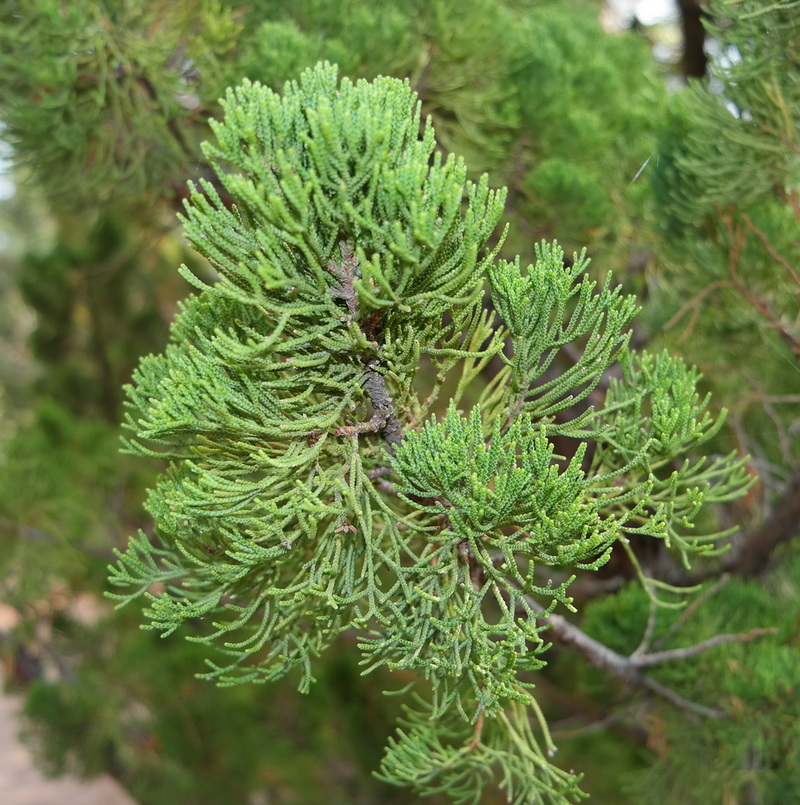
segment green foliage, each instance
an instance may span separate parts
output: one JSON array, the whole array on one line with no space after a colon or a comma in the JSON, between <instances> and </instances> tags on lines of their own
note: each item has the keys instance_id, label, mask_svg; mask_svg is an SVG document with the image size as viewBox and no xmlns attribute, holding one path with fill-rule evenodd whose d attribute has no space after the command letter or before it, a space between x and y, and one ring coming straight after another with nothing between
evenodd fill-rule
<instances>
[{"instance_id":1,"label":"green foliage","mask_svg":"<svg viewBox=\"0 0 800 805\"><path fill-rule=\"evenodd\" d=\"M495 184L509 186L508 212L517 233L507 252L531 259L531 244L556 233L569 252L589 243L595 262L604 272L627 258L641 211L643 184L628 184L654 147L654 124L666 98L660 83L639 78L653 73L648 48L635 38L606 36L598 27L595 3L584 1L564 11L558 2L528 3L488 0L438 0L377 3L263 0L243 4L219 0L204 0L199 5L151 0L81 0L64 9L54 0L33 0L24 16L8 6L0 20L0 101L5 109L3 137L15 148L15 159L54 203L92 207L112 199L173 199L181 196L185 176L211 176L199 149L225 87L247 77L278 90L286 79L325 59L353 79L386 75L409 79L446 150L465 156L473 177L490 170Z\"/></svg>"},{"instance_id":2,"label":"green foliage","mask_svg":"<svg viewBox=\"0 0 800 805\"><path fill-rule=\"evenodd\" d=\"M628 334L624 331L635 313L635 303L632 297L622 297L619 288L612 288L610 276L599 294L594 294L595 283L585 275L579 285L575 282L589 264L584 254L574 260L572 268L565 267L560 247L536 246L537 263L523 276L517 259L513 265L501 264L490 268L489 276L494 304L509 329L513 358L510 362L510 394L501 400L515 411L525 411L535 417L547 419L585 399L595 388L603 373L627 346ZM555 378L536 384L537 380L550 368L561 348L585 336L584 352L573 366Z\"/></svg>"},{"instance_id":3,"label":"green foliage","mask_svg":"<svg viewBox=\"0 0 800 805\"><path fill-rule=\"evenodd\" d=\"M358 659L335 646L309 695L300 697L289 680L279 687L245 686L215 691L191 675L203 662L205 647L181 641L167 646L151 632L142 632L135 611L109 615L88 626L71 617L71 609L54 611L50 601L93 598L105 586L110 544L123 544L126 532L140 521L141 498L153 465L118 454L119 427L71 415L54 402L42 401L27 423L2 444L0 472L0 576L5 607L15 607L22 620L11 636L3 633L0 650L9 683L12 671L43 668L46 678L37 678L26 692L24 733L42 769L49 774L71 773L87 777L103 772L114 774L142 805L222 805L254 796L295 797L298 802L315 802L323 792L334 805L351 805L352 801L407 803L407 795L370 779L395 716L396 702L360 687Z\"/></svg>"},{"instance_id":4,"label":"green foliage","mask_svg":"<svg viewBox=\"0 0 800 805\"><path fill-rule=\"evenodd\" d=\"M172 393L182 404L177 432L135 447L192 459L201 439L231 438L217 454L203 442L184 518L174 517L167 496L183 501L189 482L164 486L159 517L171 527L166 547L139 537L150 579L171 584L177 567L214 588L213 559L236 566L240 553L256 577L258 547L277 551L285 527L313 562L319 585L332 577L315 568L338 560L335 544L316 554L316 536L328 523L304 531L293 518L293 461L321 438L328 440L306 475L328 472L320 488L334 506L370 485L378 487L368 522L397 517L414 556L402 557L406 587L396 588L397 571L378 558L376 579L394 597L442 591L440 582L412 568L422 545L438 557L437 533L489 531L472 540L497 566L483 598L472 595L474 567L450 601L478 627L443 633L391 612L391 628L405 628L403 645L375 621L356 623L368 664L385 647L387 663L359 687L351 674L334 694L325 681L346 638L311 660L315 683L304 702L267 733L244 712L272 713L293 699L284 681L215 691L185 677L210 651L205 644L167 644L130 633L131 619L109 621L107 641L80 654L81 635L61 644L69 677L46 690L51 705L38 710L61 759L123 776L141 802L246 799L263 779L265 796L303 801L389 801L390 793L354 783L351 763L323 748L342 712L320 706L320 690L335 701L409 683L414 673L426 674L382 774L470 796L502 767L516 793L515 769L539 768L536 780L559 791L559 771L527 754L501 754L507 738L531 741L498 691L499 665L513 659L520 687L536 696L551 717L555 685L573 717L585 702L573 684L575 653L541 652L546 635L528 622L524 656L512 651L524 628L507 628L509 595L527 604L513 584L531 574L537 613L573 594L581 603L592 572L552 563L566 519L538 499L550 519L531 522L513 488L538 456L549 483L578 487L569 512L593 512L610 521L607 534L592 530L585 549L615 545L595 589L605 591L633 568L650 573L667 559L661 547L714 549L715 513L699 503L728 497L722 461L697 459L701 451L751 453L766 487L722 513L724 524L750 519L778 493L798 460L800 373L797 369L796 12L793 2L713 2L712 81L670 94L670 120L642 36L605 36L596 26L597 4L541 0L330 3L325 0L177 3L32 1L0 10L2 136L14 144L23 193L59 201L56 248L29 258L20 278L37 319L21 314L10 288L3 330L7 409L32 370L22 344L29 331L43 371L37 389L73 411L111 414L131 357L161 346L155 329L185 289L153 272L154 262L180 263L181 255L153 248L152 217L187 176L213 178L199 147L224 88L246 76L276 89L304 68L327 58L353 79L384 74L409 79L445 150L465 155L470 179L489 169L491 186L508 185L504 212L513 224L499 254L533 260L533 242L556 235L569 253L588 243L595 278L647 257L644 318L657 351L665 344L702 368L703 378L659 355L628 357L625 338L633 303L581 286L586 262L567 271L558 253L523 271L499 260L486 264L496 316L471 303L448 313L436 343L389 343L364 287L355 298L383 356L379 370L415 374L399 420L407 442L418 437L482 460L467 472L424 453L420 461L466 514L448 521L449 501L403 491L382 452L370 388L334 387L327 366L306 367L295 401L278 388L265 420L328 412L331 389L353 396L351 417L288 439L298 442L283 469L282 433L264 438L260 396L240 378L261 366L246 339L261 344L282 320L271 293L261 294L271 325L236 301L196 299L174 330L176 342L198 342L197 327L215 344L213 356L203 341L184 363L187 378L204 365L206 389L159 381L145 407ZM30 614L62 577L74 588L99 586L95 557L140 525L138 489L127 459L111 459L113 429L25 399L20 425L4 410L2 481L4 599ZM670 758L658 757L658 774L640 778L650 795L690 801L705 757L715 758L702 801L711 801L758 756L745 746L746 720L736 708L730 733L668 718ZM587 772L583 786L602 802L623 802L618 786L632 750L604 731L569 742L556 724L559 765ZM715 666L703 689L680 676L658 676L694 700L717 703L717 680L735 674L745 690L761 643L736 662ZM612 629L590 631L621 651L633 651L647 620L645 595L631 587L629 617L611 618ZM774 713L770 741L794 725L781 699L739 697L755 714L755 744ZM361 488L336 468L329 442L355 437L369 456ZM346 355L306 346L301 333L325 323L288 317L275 337L289 353ZM334 246L329 291L341 315L349 315L347 254ZM381 746L386 731L373 708L352 714L361 748ZM791 800L792 746L762 755L786 787L774 801ZM99 225L72 214L120 198L137 202ZM608 719L626 722L623 700L595 671L592 684L617 711ZM553 456L514 454L506 435L512 427L526 444L551 446ZM653 722L649 702L632 715L658 748L661 711ZM727 419L703 422L708 388L730 410ZM214 610L181 626L188 635L209 637ZM250 293L249 270L235 262L231 294ZM28 218L13 223L40 250L45 239ZM339 536L345 545L358 526L346 501ZM759 789L739 789L742 800L764 795L767 766L757 771ZM485 698L499 705L498 715L470 723ZM221 604L253 601L230 581ZM456 617L433 601L423 610L447 625ZM200 571L174 549L177 538L189 555L209 560ZM256 496L259 510L254 549L247 531ZM225 521L234 513L233 546L214 524ZM581 304L599 320L581 336ZM671 594L646 578L647 591L672 604ZM245 619L238 635L217 637L214 645L251 636ZM175 705L175 690L192 703L191 719ZM269 640L240 669L266 661ZM612 538L622 517L625 536L639 530L630 544ZM741 609L741 601L716 597L709 606ZM320 752L324 780L302 750ZM433 634L430 651L411 656L423 636ZM319 717L302 736L291 728L314 714ZM272 464L248 460L254 441ZM3 273L16 282L13 260L3 252ZM764 668L792 660L765 651ZM479 418L483 441L468 435L473 416ZM203 535L191 529L201 512L210 525ZM377 754L364 751L364 770L378 767ZM204 472L219 465L230 488ZM790 595L781 598L784 622L793 612ZM449 676L478 658L458 684ZM148 711L131 719L127 699ZM498 423L504 450L491 453ZM660 179L654 206L648 176ZM535 737L547 755L547 736L536 728ZM261 490L280 477L275 498ZM386 379L387 393L397 396L398 380ZM656 227L643 226L642 209L648 209ZM27 642L45 624L15 636ZM506 516L522 522L490 530ZM260 536L272 516L274 536ZM489 483L472 487L473 471ZM572 463L579 439L584 460ZM244 456L249 474L234 473ZM699 570L715 573L713 557ZM429 730L436 707L440 729Z\"/></svg>"},{"instance_id":5,"label":"green foliage","mask_svg":"<svg viewBox=\"0 0 800 805\"><path fill-rule=\"evenodd\" d=\"M655 297L647 315L654 331L668 330L666 344L702 367L710 388L731 402L729 443L751 454L766 478L783 476L787 467L796 467L800 448L794 416L800 385L797 357L800 353L800 331L797 326L798 242L800 167L798 148L800 61L797 44L800 21L795 2L784 0L775 3L741 2L709 2L709 31L719 43L709 82L695 82L672 98L652 179L660 211L658 256L659 265L650 285Z\"/></svg>"},{"instance_id":6,"label":"green foliage","mask_svg":"<svg viewBox=\"0 0 800 805\"><path fill-rule=\"evenodd\" d=\"M756 0L711 0L707 5L709 34L716 40L723 55L715 61L713 73L720 89L715 96L705 82L693 82L689 89L676 99L677 114L685 119L686 135L663 150L665 168L662 177L668 186L665 207L685 223L697 223L698 219L730 204L746 205L775 192L783 195L800 186L800 161L794 148L800 123L800 87L796 79L800 64L798 41L800 22L794 1L784 0L766 5ZM669 170L674 161L676 171Z\"/></svg>"},{"instance_id":7,"label":"green foliage","mask_svg":"<svg viewBox=\"0 0 800 805\"><path fill-rule=\"evenodd\" d=\"M189 125L198 106L207 99L196 96L194 69L203 69L204 87L212 101L223 87L215 86L208 55L227 39L229 48L235 31L229 13L213 0L202 2L199 8L154 0L144 3L129 0L83 1L66 4L52 0L35 0L22 12L14 5L5 3L0 15L0 98L4 111L5 136L12 142L18 162L24 165L49 198L63 206L107 201L111 198L130 197L184 176L189 162L199 156L198 142Z\"/></svg>"},{"instance_id":8,"label":"green foliage","mask_svg":"<svg viewBox=\"0 0 800 805\"><path fill-rule=\"evenodd\" d=\"M724 633L745 633L754 628L775 627L777 634L756 644L728 643L679 662L666 663L653 670L655 678L693 701L712 702L725 710L726 718L705 720L700 728L663 706L653 715L662 733L659 749L651 764L625 779L624 787L637 803L685 802L693 805L728 798L735 802L750 796L767 805L777 805L791 799L796 786L800 757L797 749L799 716L797 699L796 626L785 619L785 612L794 608L800 576L800 565L796 556L788 555L766 584L729 578L706 589L707 605L689 617L659 611L651 637L652 648L663 650L691 645ZM617 650L631 653L648 620L648 601L641 588L632 586L615 595L596 600L585 611L584 627L591 635ZM592 683L596 697L603 700L612 694L607 685L595 677ZM697 757L703 758L704 774L697 775Z\"/></svg>"},{"instance_id":9,"label":"green foliage","mask_svg":"<svg viewBox=\"0 0 800 805\"><path fill-rule=\"evenodd\" d=\"M162 346L166 326L159 312L157 295L170 285L164 276L166 267L180 257L180 248L162 239L162 234L150 227L130 227L122 210L109 210L102 217L90 223L72 218L65 223L53 248L45 253L31 251L22 256L17 282L23 299L36 314L36 326L29 339L31 351L46 374L36 389L76 413L84 415L97 414L117 423L121 402L120 385L128 380L142 351ZM126 340L115 336L120 329L131 333ZM140 239L151 247L145 250Z\"/></svg>"},{"instance_id":10,"label":"green foliage","mask_svg":"<svg viewBox=\"0 0 800 805\"><path fill-rule=\"evenodd\" d=\"M21 607L43 595L59 579L77 587L101 583L103 563L91 554L107 554L110 540L122 543L130 522L121 522L116 508L127 502L130 509L139 502L146 473L129 459L116 455L115 448L119 438L119 429L102 420L92 422L80 419L52 401L42 401L12 436L4 440L0 452L0 537L3 546L0 576L8 581L3 597L8 603Z\"/></svg>"},{"instance_id":11,"label":"green foliage","mask_svg":"<svg viewBox=\"0 0 800 805\"><path fill-rule=\"evenodd\" d=\"M534 734L525 705L515 701L495 719L474 729L456 714L450 712L441 717L423 702L418 712L408 708L397 738L390 740L379 774L380 778L389 782L414 786L422 795L444 792L456 803L476 802L485 787L493 783L493 769L502 769L501 787L506 795L506 801L520 804L540 799L545 802L562 802L580 794L575 790L576 778L549 763ZM556 749L546 737L548 754L552 755ZM431 721L436 719L436 730L431 730Z\"/></svg>"},{"instance_id":12,"label":"green foliage","mask_svg":"<svg viewBox=\"0 0 800 805\"><path fill-rule=\"evenodd\" d=\"M394 700L370 695L359 684L359 667L341 646L333 650L308 697L299 695L288 681L274 686L242 686L209 692L207 684L192 677L192 671L201 660L203 648L186 642L166 646L151 633L141 631L131 613L116 614L87 629L63 618L55 625L51 651L67 652L74 665L67 679L34 681L27 695L25 731L40 764L48 774L70 773L87 776L110 770L141 805L222 805L262 798L299 802L317 802L322 796L333 805L350 805L354 802L408 803L407 792L391 788L368 774L380 762L380 749L394 717Z\"/></svg>"},{"instance_id":13,"label":"green foliage","mask_svg":"<svg viewBox=\"0 0 800 805\"><path fill-rule=\"evenodd\" d=\"M688 535L703 502L725 502L739 497L747 483L743 460L736 461L734 453L708 462L706 457L692 459L686 455L714 437L723 425L725 412L715 418L707 410L709 396L701 401L696 391L699 374L696 370L687 368L681 360L664 352L658 355L643 353L623 360L623 374L621 380L612 380L606 398L607 413L600 413L597 438L598 446L594 461L595 466L602 469L629 462L625 478L616 488L636 494L638 483L647 484L647 513L638 527L627 526L627 532L662 537L668 546L678 548L685 566L689 565L689 554L702 548L706 553L723 534Z\"/></svg>"},{"instance_id":14,"label":"green foliage","mask_svg":"<svg viewBox=\"0 0 800 805\"><path fill-rule=\"evenodd\" d=\"M244 74L277 90L292 71L324 59L337 63L347 76L372 78L380 74L409 79L446 150L465 156L472 177L489 170L495 183L509 186L507 210L515 225L512 254L521 251L530 260L532 243L557 232L562 243L578 249L591 239L592 251L606 269L610 256L626 258L633 232L631 220L639 215L643 185L629 186L630 180L654 149L655 123L666 99L662 86L655 81L638 79L653 74L648 49L634 38L606 36L599 28L593 3L572 3L568 14L556 3L500 3L489 0L379 3L379 12L355 2L331 4L308 0L290 4L260 0L258 24L239 41L243 53L248 53Z\"/></svg>"},{"instance_id":15,"label":"green foliage","mask_svg":"<svg viewBox=\"0 0 800 805\"><path fill-rule=\"evenodd\" d=\"M708 438L719 425L693 390L698 376L673 358L629 353L626 332L635 304L610 286L576 281L586 261L567 267L559 248L542 245L528 273L499 259L489 242L502 212L504 194L467 180L463 160L436 154L432 127L421 128L419 103L407 83L388 78L352 83L322 64L286 86L282 97L249 80L225 95L223 122L213 124L218 144L203 146L229 202L210 181L193 188L184 219L188 239L219 275L211 286L184 270L201 293L184 304L165 353L143 359L128 390L131 452L164 457L170 464L147 501L159 535L134 538L111 572L122 603L144 596L151 625L166 635L190 623L212 654L206 676L223 684L278 679L298 667L301 691L310 689L315 658L343 631L358 629L367 672L385 666L421 696L383 761L382 778L426 792L445 790L461 802L478 801L485 786L498 784L512 802L566 802L579 796L575 778L550 765L552 744L541 716L537 739L526 714L538 711L530 672L541 666L543 620L558 602L571 606L567 585L553 582L554 571L599 567L631 532L664 538L686 555L705 548L713 536L689 532L703 498L731 498L746 486L740 465L729 459L667 466ZM625 374L608 401L576 414L571 406L593 393L605 371L619 359ZM573 367L554 379L544 373L568 344L580 353ZM555 436L597 444L558 457L550 440ZM436 370L433 387L424 398L415 383L423 358ZM444 385L456 385L443 421L432 414ZM487 386L478 373L492 357L505 366ZM464 414L458 406L469 385L478 386L478 402ZM499 317L481 304L486 273Z\"/></svg>"},{"instance_id":16,"label":"green foliage","mask_svg":"<svg viewBox=\"0 0 800 805\"><path fill-rule=\"evenodd\" d=\"M277 0L259 0L249 5L249 18L253 24L245 26L238 51L242 60L240 74L278 90L289 76L294 75L322 60L336 62L344 73L353 76L374 76L381 73L397 75L412 70L424 45L420 34L426 26L419 15L427 15L426 4L381 2L371 5L354 2L344 2L334 5L316 0L304 0L288 5Z\"/></svg>"}]
</instances>

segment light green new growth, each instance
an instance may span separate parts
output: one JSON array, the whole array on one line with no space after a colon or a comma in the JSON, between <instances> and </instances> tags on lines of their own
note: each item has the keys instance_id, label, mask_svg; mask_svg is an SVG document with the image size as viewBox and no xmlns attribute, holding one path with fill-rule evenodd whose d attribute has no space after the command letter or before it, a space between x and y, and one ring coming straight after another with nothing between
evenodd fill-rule
<instances>
[{"instance_id":1,"label":"light green new growth","mask_svg":"<svg viewBox=\"0 0 800 805\"><path fill-rule=\"evenodd\" d=\"M457 802L476 802L486 785L502 786L510 802L566 803L580 796L576 777L550 764L553 747L531 690L542 661L547 616L559 603L570 609L571 569L597 569L631 532L662 538L684 555L711 548L717 536L691 532L701 502L734 496L745 484L741 466L728 458L707 462L687 456L721 426L694 391L698 375L667 355L634 355L626 345L635 303L607 282L599 289L586 277L583 255L568 269L557 246L542 245L528 270L498 260L495 233L505 194L466 181L463 161L437 153L431 125L421 127L419 103L407 83L387 78L352 84L326 64L307 72L281 96L248 81L226 94L224 121L213 125L218 144L204 147L228 195L222 199L208 182L193 190L184 221L188 238L219 275L210 286L183 270L201 292L184 304L165 353L144 358L129 390L130 451L167 458L170 466L148 498L158 535L135 537L111 573L123 603L144 595L151 626L169 635L189 620L206 619L201 640L213 651L206 676L224 684L275 679L298 667L303 691L313 682L312 662L343 630L357 629L366 673L382 665L418 679L408 719L388 748L379 776L425 793L444 790ZM602 400L597 384L617 360L623 369ZM559 353L569 344L581 355L563 368ZM554 454L555 436L575 448L568 458ZM488 277L494 308L484 308L484 278ZM503 367L488 379L484 370L491 359Z\"/></svg>"}]
</instances>

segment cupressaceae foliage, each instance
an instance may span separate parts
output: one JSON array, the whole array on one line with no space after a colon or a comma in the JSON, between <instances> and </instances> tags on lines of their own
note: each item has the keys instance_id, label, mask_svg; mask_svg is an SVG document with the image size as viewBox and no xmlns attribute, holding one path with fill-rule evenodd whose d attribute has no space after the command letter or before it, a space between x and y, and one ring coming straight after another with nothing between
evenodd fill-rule
<instances>
[{"instance_id":1,"label":"cupressaceae foliage","mask_svg":"<svg viewBox=\"0 0 800 805\"><path fill-rule=\"evenodd\" d=\"M227 194L223 200L209 183L193 189L184 221L188 238L219 275L210 286L183 270L200 292L183 306L165 353L144 358L129 389L131 450L170 462L149 498L157 536L136 536L111 573L123 602L144 595L151 626L168 634L193 620L192 637L209 645L208 677L225 684L278 678L299 667L301 689L311 685L314 659L344 630L357 629L366 672L383 665L417 681L406 720L387 750L380 776L423 792L446 791L458 802L475 802L486 785L500 785L511 802L566 802L578 796L577 778L549 763L553 748L534 698L533 684L546 646L546 616L559 604L571 609L568 589L573 568L596 569L631 532L664 539L684 556L710 548L715 537L691 532L701 502L734 496L744 484L740 466L728 459L707 462L684 457L720 427L695 392L696 374L668 355L635 355L626 346L635 303L607 282L600 287L583 275L588 261L581 255L568 268L558 247L543 244L529 269L498 260L495 232L505 194L467 181L464 163L436 152L432 128L421 126L419 104L407 83L387 78L352 84L326 65L307 72L281 96L248 81L227 94L215 145L204 146ZM603 398L597 384L617 360L623 369ZM576 446L568 457L555 455L553 437ZM581 357L567 365L559 355L568 344ZM487 276L494 308L484 306L484 283ZM493 358L500 371L483 372Z\"/></svg>"}]
</instances>

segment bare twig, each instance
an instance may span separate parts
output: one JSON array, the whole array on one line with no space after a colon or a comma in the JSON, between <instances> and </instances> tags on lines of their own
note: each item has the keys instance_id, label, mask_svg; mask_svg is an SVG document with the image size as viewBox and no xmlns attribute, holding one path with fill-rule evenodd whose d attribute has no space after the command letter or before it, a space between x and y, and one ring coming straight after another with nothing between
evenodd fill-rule
<instances>
[{"instance_id":1,"label":"bare twig","mask_svg":"<svg viewBox=\"0 0 800 805\"><path fill-rule=\"evenodd\" d=\"M562 616L553 614L540 620L543 625L549 625L553 636L562 644L571 646L584 656L590 664L608 673L631 687L647 689L684 710L709 718L725 718L724 711L689 701L660 683L641 673L641 668L690 657L724 643L749 641L766 634L774 634L777 629L771 628L754 629L745 634L730 634L718 635L693 646L649 654L643 653L626 657L618 653L586 634Z\"/></svg>"},{"instance_id":2,"label":"bare twig","mask_svg":"<svg viewBox=\"0 0 800 805\"><path fill-rule=\"evenodd\" d=\"M670 319L663 327L664 330L669 330L677 324L686 314L690 310L699 310L705 297L717 290L731 287L731 283L724 281L718 281L708 285L692 298L685 303ZM682 334L681 338L686 337Z\"/></svg>"},{"instance_id":3,"label":"bare twig","mask_svg":"<svg viewBox=\"0 0 800 805\"><path fill-rule=\"evenodd\" d=\"M657 605L651 598L647 624L640 643L631 656L632 658L645 655L649 648L655 628L657 619Z\"/></svg>"},{"instance_id":4,"label":"bare twig","mask_svg":"<svg viewBox=\"0 0 800 805\"><path fill-rule=\"evenodd\" d=\"M724 573L714 584L710 586L699 595L687 606L682 611L680 615L660 637L654 642L652 647L654 648L663 643L679 631L692 615L707 601L728 583L730 576Z\"/></svg>"},{"instance_id":5,"label":"bare twig","mask_svg":"<svg viewBox=\"0 0 800 805\"><path fill-rule=\"evenodd\" d=\"M749 216L745 213L740 211L740 216L751 230L761 241L767 251L776 263L780 264L784 268L796 285L800 288L800 277L793 267L789 264L788 260L777 252L770 242L766 234L753 223Z\"/></svg>"},{"instance_id":6,"label":"bare twig","mask_svg":"<svg viewBox=\"0 0 800 805\"><path fill-rule=\"evenodd\" d=\"M725 643L738 642L748 642L764 635L777 633L777 627L754 628L747 633L737 634L720 634L692 646L662 651L628 658L638 667L646 667L676 660L683 660Z\"/></svg>"},{"instance_id":7,"label":"bare twig","mask_svg":"<svg viewBox=\"0 0 800 805\"><path fill-rule=\"evenodd\" d=\"M541 622L550 625L553 634L561 643L571 646L584 656L590 664L612 675L630 687L648 689L686 711L709 718L724 718L724 711L711 708L690 701L641 673L636 663L629 658L619 654L583 632L560 615L552 614Z\"/></svg>"},{"instance_id":8,"label":"bare twig","mask_svg":"<svg viewBox=\"0 0 800 805\"><path fill-rule=\"evenodd\" d=\"M711 708L705 706L688 700L682 697L669 688L649 677L643 675L642 678L643 687L647 689L670 702L679 708L703 717L714 718L726 718L726 713L722 710Z\"/></svg>"},{"instance_id":9,"label":"bare twig","mask_svg":"<svg viewBox=\"0 0 800 805\"><path fill-rule=\"evenodd\" d=\"M576 722L576 719L565 719L560 722L551 724L551 734L554 739L559 740L569 739L586 736L611 727L615 724L619 717L618 713L611 713L601 719L592 721L588 723L583 719L579 722L579 726L572 727L568 726L568 722Z\"/></svg>"},{"instance_id":10,"label":"bare twig","mask_svg":"<svg viewBox=\"0 0 800 805\"><path fill-rule=\"evenodd\" d=\"M371 469L366 474L369 479L372 480L391 474L394 472L393 468L390 466L384 466Z\"/></svg>"},{"instance_id":11,"label":"bare twig","mask_svg":"<svg viewBox=\"0 0 800 805\"><path fill-rule=\"evenodd\" d=\"M376 484L377 488L384 493L391 496L396 496L398 493L397 488L390 482L383 479L379 479Z\"/></svg>"}]
</instances>

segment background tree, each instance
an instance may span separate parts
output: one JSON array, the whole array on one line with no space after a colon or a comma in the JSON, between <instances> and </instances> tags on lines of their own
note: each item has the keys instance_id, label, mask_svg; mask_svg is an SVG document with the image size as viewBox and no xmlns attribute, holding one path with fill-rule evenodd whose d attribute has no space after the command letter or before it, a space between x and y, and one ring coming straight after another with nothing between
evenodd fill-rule
<instances>
[{"instance_id":1,"label":"background tree","mask_svg":"<svg viewBox=\"0 0 800 805\"><path fill-rule=\"evenodd\" d=\"M656 714L660 744L655 765L632 778L635 801L711 801L728 799L775 803L791 798L799 780L793 748L800 717L792 691L796 685L796 626L779 613L790 610L796 597L798 564L795 539L800 531L797 408L799 386L797 314L799 235L797 129L800 100L797 89L799 16L792 4L724 3L711 1L705 6L718 52L708 83L694 83L673 98L653 174L661 231L648 284L653 296L647 311L660 342L669 344L702 367L707 383L732 406L725 441L749 452L761 482L748 499L748 507L726 514L749 526L720 566L707 567L703 577L722 575L708 588L711 610L725 613L731 628L742 630L772 622L780 632L753 654L735 646L695 660L658 678L701 700L716 694L724 703L730 718L710 721L700 731L662 711ZM600 622L616 606L613 598L592 605L596 637L615 641L614 618ZM707 639L721 624L711 612L683 621L687 639ZM620 603L618 628L632 616L647 621L642 599L636 607L632 590ZM696 775L697 757L706 758L705 774ZM659 633L657 618L649 634Z\"/></svg>"},{"instance_id":2,"label":"background tree","mask_svg":"<svg viewBox=\"0 0 800 805\"><path fill-rule=\"evenodd\" d=\"M30 13L18 16L7 5L1 29L0 105L6 136L15 145L19 178L28 179L10 212L34 236L39 256L55 246L54 230L82 254L93 252L78 231L101 232L97 203L126 231L119 243L148 246L126 265L147 267L156 282L125 278L134 292L130 315L119 310L103 333L119 373L135 356L164 343L176 300L184 294L166 267L181 261L174 216L187 178L211 177L198 147L225 87L248 75L280 90L284 80L323 57L353 76L371 78L379 72L410 78L445 147L466 156L476 171L490 169L492 186L507 185L506 216L521 235L506 241L507 254L532 260L531 245L541 237L558 237L569 253L587 244L599 279L609 270L650 297L634 337L664 339L701 365L718 398L733 411L718 438L722 452L734 447L750 453L765 482L746 497L747 508L720 511L725 524L753 523L752 534L776 534L770 520L791 524L793 359L773 322L736 292L725 255L725 225L674 215L669 191L653 195L648 181L658 173L662 187L674 187L666 177L672 156L711 131L704 118L733 126L732 140L755 133L697 92L701 102L688 114L680 91L669 104L643 42L634 36L606 37L594 24L595 8L561 3L444 3L381 6L379 15L359 4L204 4L198 14L173 3L30 3ZM112 428L97 421L88 424L41 399L57 395L72 411L97 412L97 375L81 346L91 342L85 303L74 290L84 288L83 257L71 268L74 349L58 359L64 377L81 378L81 383L59 384L40 371L39 391L33 396L17 380L33 365L21 352L21 335L32 319L10 285L3 296L7 344L3 516L4 596L26 616L17 632L14 667L21 672L24 652L51 681L31 688L31 707L49 725L50 762L92 769L111 768L144 802L192 800L202 790L203 802L245 800L251 792L311 802L319 763L308 759L308 745L327 759L320 765L333 771L321 783L328 799L371 802L379 795L367 772L379 762L374 748L386 737L395 714L377 695L352 696L358 671L339 656L321 670L307 709L284 687L278 699L291 715L270 726L262 689L240 688L216 711L208 689L188 676L202 658L190 648L169 648L137 633L129 617L111 619L88 631L72 620L62 603L84 589L100 590L106 560L97 553L141 526L142 469L107 452L116 438ZM792 780L791 755L758 747L779 746L738 713L760 713L786 727L779 739L791 737L792 709L783 710L774 687L781 664L758 643L764 685L754 685L753 654L736 646L714 648L701 662L715 665L664 678L662 669L649 674L693 701L724 705L733 716L720 724L740 725L736 742L637 696L612 707L605 673L577 671L574 650L549 664L536 681L559 746L558 763L588 771L584 785L599 801L624 802L619 783L631 769L659 769L656 785L676 787L687 799L699 758L710 778L731 781L744 769L751 779L738 782L739 790L783 801L763 786L769 776ZM754 87L770 85L767 121L784 105L784 134L769 146L776 160L790 166L797 139L791 133L791 83L797 70L791 3L714 5L720 40L727 33L712 87L725 86L731 65L724 59L758 53L743 109L760 109ZM751 266L759 266L758 295L773 303L784 327L793 321L791 283L783 295L768 271L795 265L789 198L797 176L786 173L777 202L743 210L783 260L767 260L768 246L742 218L748 235L735 267L748 288ZM717 594L709 605L725 613L752 606L753 620L737 622L737 631L771 625L794 592L787 538L779 569L769 562L774 545L763 544L764 573L743 588L732 583L717 589L715 563L698 566ZM579 578L574 588L580 602L599 595L607 625L618 619L625 646L606 634L595 635L621 652L639 642L649 611L633 592L608 597L632 574L628 560L614 557L594 582ZM650 571L683 583L687 579L665 553L633 543L638 559ZM712 621L686 619L675 646L716 633ZM351 745L331 739L330 724L356 724ZM792 626L783 616L779 646L791 658ZM243 734L259 734L270 751L251 755ZM749 146L733 156L738 175L748 179ZM74 740L74 727L90 719L106 728ZM679 344L677 322L698 311L694 327ZM185 692L186 707L169 706L168 688ZM92 695L100 683L119 693L105 702ZM722 97L732 97L745 77L733 79ZM149 325L131 326L137 315L150 309ZM6 263L19 278L19 260L7 251ZM748 594L772 604L765 608L746 603ZM310 725L286 736L285 723ZM40 637L56 619L52 640ZM395 796L392 789L380 789L383 802ZM707 301L732 293L712 309ZM35 326L47 330L44 309ZM583 629L594 629L591 608ZM679 221L665 234L660 223ZM774 42L764 32L784 31ZM657 762L642 747L656 748Z\"/></svg>"},{"instance_id":3,"label":"background tree","mask_svg":"<svg viewBox=\"0 0 800 805\"><path fill-rule=\"evenodd\" d=\"M672 102L672 127L665 132L655 178L664 232L654 306L666 330L678 332L671 340L699 361L710 381L736 402L732 439L753 456L764 485L765 503L777 513L790 500L796 504L798 446L795 409L800 378L797 366L800 344L797 328L798 260L797 230L800 219L796 129L800 99L794 80L798 69L797 39L798 17L784 3L770 9L747 3L732 7L710 2L707 8L717 22L710 28L725 55L713 73L711 85L694 84ZM784 527L770 527L773 538L750 539L748 547L728 564L738 573L751 574L762 569L776 545L797 535L795 523L800 510L783 513ZM713 362L701 360L706 345L714 343ZM678 267L688 261L699 269L687 272ZM740 166L748 165L746 181Z\"/></svg>"}]
</instances>

